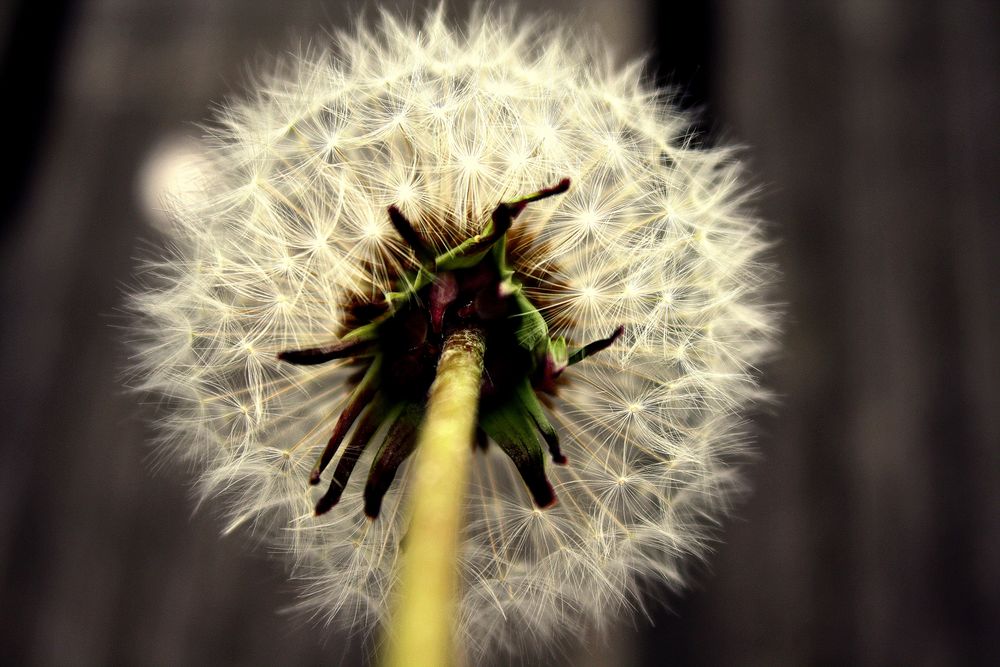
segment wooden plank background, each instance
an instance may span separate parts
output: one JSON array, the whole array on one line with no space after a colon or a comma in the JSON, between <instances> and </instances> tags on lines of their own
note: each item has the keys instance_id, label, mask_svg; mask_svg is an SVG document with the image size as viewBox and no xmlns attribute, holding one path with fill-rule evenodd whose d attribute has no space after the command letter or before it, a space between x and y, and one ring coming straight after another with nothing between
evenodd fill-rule
<instances>
[{"instance_id":1,"label":"wooden plank background","mask_svg":"<svg viewBox=\"0 0 1000 667\"><path fill-rule=\"evenodd\" d=\"M765 370L781 404L758 418L760 459L749 472L756 492L726 529L726 540L694 592L650 613L656 626L625 624L586 661L620 665L1000 664L996 634L1000 624L1000 308L1000 137L998 131L1000 9L992 2L744 0L711 4L708 111L719 134L747 144L755 177L762 186L761 214L773 222L788 314L783 355ZM192 513L185 471L150 466L143 415L118 379L125 361L118 309L141 239L155 239L138 196L141 168L157 143L205 116L208 103L240 87L242 65L257 52L278 52L293 36L344 21L345 7L317 2L92 2L54 4L46 10L65 19L50 41L33 41L52 58L51 95L21 98L5 85L4 103L21 121L3 125L18 160L0 243L2 290L0 522L0 663L50 665L158 664L356 664L362 654L336 634L278 614L295 597L280 568L244 536L221 538L212 512ZM666 11L655 15L637 0L625 10L595 3L588 10L633 55L678 32ZM0 40L25 42L22 5L0 11ZM46 61L5 62L28 73L43 88Z\"/></svg>"}]
</instances>

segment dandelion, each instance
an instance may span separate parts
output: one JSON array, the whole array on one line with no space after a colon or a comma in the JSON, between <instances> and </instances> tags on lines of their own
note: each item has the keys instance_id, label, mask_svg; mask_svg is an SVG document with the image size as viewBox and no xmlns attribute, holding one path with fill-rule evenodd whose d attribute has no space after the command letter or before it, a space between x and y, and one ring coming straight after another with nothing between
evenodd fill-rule
<instances>
[{"instance_id":1,"label":"dandelion","mask_svg":"<svg viewBox=\"0 0 1000 667\"><path fill-rule=\"evenodd\" d=\"M160 397L163 450L198 464L203 497L229 516L228 530L248 525L284 550L303 589L303 608L362 630L377 628L393 615L400 563L412 547L408 507L422 494L409 461L424 429L468 421L471 442L460 443L455 465L469 472L462 489L456 641L468 659L530 650L609 622L641 604L644 581L683 587L686 562L704 555L740 481L736 470L746 442L740 412L759 395L753 367L769 351L774 317L760 295L769 268L759 258L766 244L747 207L732 151L691 147L686 116L641 82L638 65L616 71L586 39L489 13L472 18L463 32L450 28L440 7L418 26L383 16L378 26L340 35L330 50L315 49L279 65L246 100L227 105L210 128L195 187L189 183L168 205L172 221L167 256L147 263L132 301L137 317L136 385ZM471 375L465 412L434 421L428 395L454 349Z\"/></svg>"}]
</instances>

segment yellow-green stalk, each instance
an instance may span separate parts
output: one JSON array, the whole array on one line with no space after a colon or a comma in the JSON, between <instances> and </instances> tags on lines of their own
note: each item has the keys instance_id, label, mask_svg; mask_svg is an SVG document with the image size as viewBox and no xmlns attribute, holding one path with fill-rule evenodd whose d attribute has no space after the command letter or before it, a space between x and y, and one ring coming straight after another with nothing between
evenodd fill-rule
<instances>
[{"instance_id":1,"label":"yellow-green stalk","mask_svg":"<svg viewBox=\"0 0 1000 667\"><path fill-rule=\"evenodd\" d=\"M476 423L485 346L482 330L470 326L451 333L446 339L429 396L426 413L419 435L410 493L412 503L410 524L406 536L398 598L385 665L389 667L441 667L456 663L452 641L458 594L457 560L465 494Z\"/></svg>"}]
</instances>

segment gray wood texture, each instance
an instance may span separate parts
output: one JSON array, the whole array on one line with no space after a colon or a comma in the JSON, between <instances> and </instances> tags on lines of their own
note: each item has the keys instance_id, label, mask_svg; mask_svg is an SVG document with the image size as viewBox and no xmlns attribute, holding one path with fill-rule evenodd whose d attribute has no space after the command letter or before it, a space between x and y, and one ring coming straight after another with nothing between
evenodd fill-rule
<instances>
[{"instance_id":1,"label":"gray wood texture","mask_svg":"<svg viewBox=\"0 0 1000 667\"><path fill-rule=\"evenodd\" d=\"M747 144L753 172L764 191L759 210L781 242L774 253L785 275L778 295L788 309L783 355L764 371L780 402L759 416L759 460L748 470L755 492L729 524L710 570L688 596L670 598L671 612L651 610L655 626L624 624L589 660L593 665L999 664L996 632L1000 624L1000 352L1000 195L998 4L987 2L745 0L716 3L713 117L726 136ZM126 364L120 303L144 239L156 242L138 194L141 167L159 140L206 116L208 103L241 88L243 65L259 52L277 53L295 37L343 22L348 9L336 3L176 2L133 3L109 0L76 5L40 152L17 216L5 222L0 250L2 463L0 467L0 665L357 664L364 652L337 633L279 613L296 599L281 566L245 536L219 537L220 524L208 509L193 513L186 471L156 465L144 443L151 433L134 397L121 389L120 371ZM629 12L593 6L626 54L646 49L638 3Z\"/></svg>"}]
</instances>

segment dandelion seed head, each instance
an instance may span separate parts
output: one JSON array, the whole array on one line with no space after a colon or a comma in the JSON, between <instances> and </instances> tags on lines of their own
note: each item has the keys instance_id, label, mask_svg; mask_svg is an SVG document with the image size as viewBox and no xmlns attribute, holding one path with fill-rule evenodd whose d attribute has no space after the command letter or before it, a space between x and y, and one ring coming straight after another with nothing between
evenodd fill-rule
<instances>
[{"instance_id":1,"label":"dandelion seed head","mask_svg":"<svg viewBox=\"0 0 1000 667\"><path fill-rule=\"evenodd\" d=\"M343 333L352 316L348 304L383 299L419 261L389 223L386 207L396 206L437 251L479 233L497 204L570 177L569 193L534 203L517 218L515 270L554 334L578 344L605 337L610 327L625 325L621 340L592 360L567 370L549 412L570 463L545 470L560 502L547 510L537 508L509 459L492 447L474 456L461 558L463 591L457 634L471 662L493 653L511 654L611 622L623 610L642 608L644 581L683 588L687 563L705 556L739 483L738 467L746 442L740 413L759 396L754 368L770 352L775 317L761 296L769 271L760 224L748 211L740 166L730 149L691 147L686 116L641 81L640 68L608 66L593 41L498 14L477 15L460 31L438 10L416 25L389 17L283 62L244 100L228 104L209 128L197 175L167 201L171 222L165 255L144 265L132 300L136 321L136 386L159 397L162 451L198 464L204 501L215 503L228 514L227 531L251 527L286 552L303 589L303 607L318 617L373 631L388 615L406 522L407 472L402 466L375 522L362 514L362 477L349 480L341 502L323 517L312 516L317 496L305 480L350 391L350 363L295 367L277 361L279 352L324 344ZM372 452L365 452L358 468L370 466Z\"/></svg>"}]
</instances>

